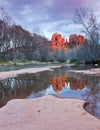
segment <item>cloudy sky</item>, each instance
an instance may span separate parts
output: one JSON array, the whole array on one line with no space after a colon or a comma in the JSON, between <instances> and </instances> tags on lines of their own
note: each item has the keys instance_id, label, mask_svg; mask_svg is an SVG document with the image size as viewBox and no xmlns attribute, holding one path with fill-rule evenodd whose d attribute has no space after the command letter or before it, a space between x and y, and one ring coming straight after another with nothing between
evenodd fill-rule
<instances>
[{"instance_id":1,"label":"cloudy sky","mask_svg":"<svg viewBox=\"0 0 100 130\"><path fill-rule=\"evenodd\" d=\"M71 34L78 33L79 35L80 31L79 26L75 25L73 22L73 14L75 9L78 8L83 7L87 7L92 8L99 18L100 12L100 0L0 0L0 7L4 7L5 10L9 12L15 22L15 23L20 25L24 28L32 32L38 33L50 39L53 33L56 32L60 33L64 36L62 37L67 37Z\"/></svg>"}]
</instances>

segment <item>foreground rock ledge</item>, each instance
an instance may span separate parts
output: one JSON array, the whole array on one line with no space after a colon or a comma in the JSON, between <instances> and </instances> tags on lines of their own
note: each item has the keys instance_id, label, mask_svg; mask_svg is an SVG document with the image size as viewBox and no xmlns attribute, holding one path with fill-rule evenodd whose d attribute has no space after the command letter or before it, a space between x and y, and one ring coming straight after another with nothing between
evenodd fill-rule
<instances>
[{"instance_id":1,"label":"foreground rock ledge","mask_svg":"<svg viewBox=\"0 0 100 130\"><path fill-rule=\"evenodd\" d=\"M50 95L46 95L46 96L40 98L32 99L17 99L9 101L7 105L0 109L0 130L100 130L100 120L94 117L85 111L83 108L84 101L79 100L75 99L61 99Z\"/></svg>"}]
</instances>

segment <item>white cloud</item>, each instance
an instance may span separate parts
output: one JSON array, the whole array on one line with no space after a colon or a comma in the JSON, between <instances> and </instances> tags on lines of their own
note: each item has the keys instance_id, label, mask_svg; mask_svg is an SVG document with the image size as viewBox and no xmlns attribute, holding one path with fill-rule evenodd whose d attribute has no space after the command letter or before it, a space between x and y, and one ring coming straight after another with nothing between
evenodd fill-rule
<instances>
[{"instance_id":1,"label":"white cloud","mask_svg":"<svg viewBox=\"0 0 100 130\"><path fill-rule=\"evenodd\" d=\"M85 6L86 6L90 8L98 10L96 9L100 9L100 0L85 0L83 1L84 5Z\"/></svg>"},{"instance_id":2,"label":"white cloud","mask_svg":"<svg viewBox=\"0 0 100 130\"><path fill-rule=\"evenodd\" d=\"M3 1L0 1L0 6L3 7L10 7L11 5L11 3L5 0L1 0Z\"/></svg>"},{"instance_id":3,"label":"white cloud","mask_svg":"<svg viewBox=\"0 0 100 130\"><path fill-rule=\"evenodd\" d=\"M60 21L54 22L56 21L53 22L43 23L35 25L35 27L31 25L31 28L33 28L33 32L38 33L46 37L50 40L52 36L53 33L57 32L61 34L63 34L61 35L65 38L69 37L69 35L74 34L80 34L81 32L81 26L80 26L76 24L72 23L72 22L71 20L69 24L68 22L64 20L65 21L62 20Z\"/></svg>"},{"instance_id":4,"label":"white cloud","mask_svg":"<svg viewBox=\"0 0 100 130\"><path fill-rule=\"evenodd\" d=\"M43 0L43 2L46 6L50 7L54 4L54 0Z\"/></svg>"},{"instance_id":5,"label":"white cloud","mask_svg":"<svg viewBox=\"0 0 100 130\"><path fill-rule=\"evenodd\" d=\"M24 15L28 15L33 12L32 11L32 10L30 5L24 5L24 7L22 8L24 8L20 13L20 14Z\"/></svg>"}]
</instances>

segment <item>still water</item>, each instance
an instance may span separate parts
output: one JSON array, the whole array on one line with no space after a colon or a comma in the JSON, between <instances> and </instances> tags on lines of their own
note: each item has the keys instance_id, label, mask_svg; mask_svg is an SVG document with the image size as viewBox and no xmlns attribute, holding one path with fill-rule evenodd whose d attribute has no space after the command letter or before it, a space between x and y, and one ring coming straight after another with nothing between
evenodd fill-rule
<instances>
[{"instance_id":1,"label":"still water","mask_svg":"<svg viewBox=\"0 0 100 130\"><path fill-rule=\"evenodd\" d=\"M4 80L0 81L0 107L4 106L9 100L19 98L35 98L40 97L46 95L53 95L59 98L75 98L84 100L87 102L89 102L85 107L86 110L93 115L100 119L100 77L88 76L87 75L77 74L72 72L68 72L68 68L66 67L61 67L63 68L55 69L53 70L55 71L47 71L41 72L34 74L24 74L19 75L16 77L8 78Z\"/></svg>"}]
</instances>

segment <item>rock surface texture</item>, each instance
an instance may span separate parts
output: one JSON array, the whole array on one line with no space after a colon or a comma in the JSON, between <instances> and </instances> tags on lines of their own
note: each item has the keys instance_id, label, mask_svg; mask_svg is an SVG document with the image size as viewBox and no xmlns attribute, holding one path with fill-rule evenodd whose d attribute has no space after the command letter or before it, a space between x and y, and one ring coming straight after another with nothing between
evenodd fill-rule
<instances>
[{"instance_id":1,"label":"rock surface texture","mask_svg":"<svg viewBox=\"0 0 100 130\"><path fill-rule=\"evenodd\" d=\"M100 130L100 120L94 117L85 111L83 108L84 101L79 100L75 99L62 99L54 97L54 96L53 96L50 95L39 98L33 99L21 99L11 100L7 105L0 109L0 130Z\"/></svg>"}]
</instances>

